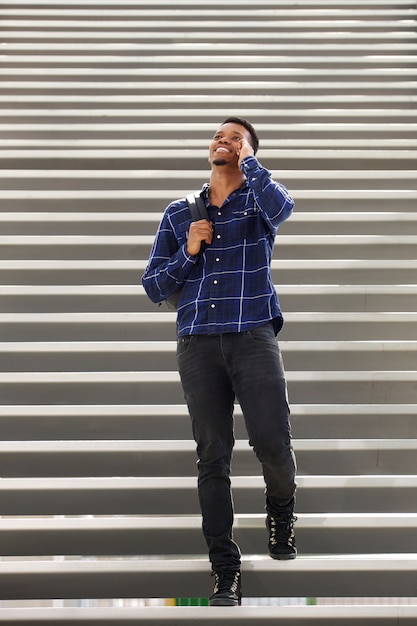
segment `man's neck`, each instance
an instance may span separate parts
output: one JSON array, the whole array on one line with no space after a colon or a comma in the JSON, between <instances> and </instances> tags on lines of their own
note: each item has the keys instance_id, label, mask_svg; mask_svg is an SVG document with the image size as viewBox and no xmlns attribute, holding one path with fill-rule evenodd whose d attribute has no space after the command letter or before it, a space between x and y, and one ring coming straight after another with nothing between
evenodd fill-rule
<instances>
[{"instance_id":1,"label":"man's neck","mask_svg":"<svg viewBox=\"0 0 417 626\"><path fill-rule=\"evenodd\" d=\"M240 169L235 168L231 170L225 166L215 166L212 170L210 180L210 203L220 207L231 193L242 186L245 179L244 175Z\"/></svg>"}]
</instances>

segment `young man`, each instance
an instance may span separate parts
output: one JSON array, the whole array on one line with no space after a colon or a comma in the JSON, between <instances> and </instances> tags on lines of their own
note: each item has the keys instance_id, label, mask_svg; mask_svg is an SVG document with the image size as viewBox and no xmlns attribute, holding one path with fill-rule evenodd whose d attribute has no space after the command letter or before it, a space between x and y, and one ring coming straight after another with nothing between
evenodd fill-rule
<instances>
[{"instance_id":1,"label":"young man","mask_svg":"<svg viewBox=\"0 0 417 626\"><path fill-rule=\"evenodd\" d=\"M191 222L191 214L184 199L173 202L167 208L161 221L142 282L151 301L161 302L182 287L178 308L177 325L178 334L177 359L181 381L191 420L198 457L198 492L202 515L203 531L216 584L210 599L211 606L232 606L241 603L241 553L233 538L233 506L231 493L230 470L234 443L233 410L235 398L240 402L250 443L261 465L266 487L266 524L269 534L268 553L274 559L295 559L294 514L296 464L291 442L285 375L276 336L284 323L270 272L270 266L277 227L292 214L294 203L285 187L272 179L270 174L255 157L259 141L253 126L243 118L227 118L214 135L209 151L211 170L210 182L203 185L201 192L210 219Z\"/></svg>"}]
</instances>

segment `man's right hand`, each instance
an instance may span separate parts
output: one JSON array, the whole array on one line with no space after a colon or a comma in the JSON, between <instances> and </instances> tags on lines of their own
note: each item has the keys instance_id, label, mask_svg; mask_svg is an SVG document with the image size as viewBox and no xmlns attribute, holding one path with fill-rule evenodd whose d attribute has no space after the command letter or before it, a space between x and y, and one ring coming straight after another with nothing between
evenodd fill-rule
<instances>
[{"instance_id":1,"label":"man's right hand","mask_svg":"<svg viewBox=\"0 0 417 626\"><path fill-rule=\"evenodd\" d=\"M200 253L201 243L203 240L207 245L211 244L213 235L213 227L212 223L206 220L199 220L191 223L188 236L187 247L187 251L189 255L194 256L198 255Z\"/></svg>"}]
</instances>

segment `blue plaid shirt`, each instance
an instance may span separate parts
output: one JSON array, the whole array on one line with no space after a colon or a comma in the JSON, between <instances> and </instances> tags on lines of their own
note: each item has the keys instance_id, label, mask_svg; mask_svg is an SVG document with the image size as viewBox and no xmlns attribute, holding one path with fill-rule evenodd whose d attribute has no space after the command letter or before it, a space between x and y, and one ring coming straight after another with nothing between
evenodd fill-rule
<instances>
[{"instance_id":1,"label":"blue plaid shirt","mask_svg":"<svg viewBox=\"0 0 417 626\"><path fill-rule=\"evenodd\" d=\"M283 325L282 314L270 272L270 266L276 233L279 225L291 215L294 203L285 187L271 178L271 173L261 165L255 157L249 156L242 161L241 168L246 177L243 187L231 193L221 208L208 205L208 182L203 186L201 194L205 201L214 228L213 241L201 255L191 256L186 251L187 236L191 220L191 215L185 198L172 202L166 209L160 224L142 280L143 287L151 300L156 303L161 302L182 288L178 309L177 324L178 336L194 334L211 334L243 332L272 320L276 334Z\"/></svg>"}]
</instances>

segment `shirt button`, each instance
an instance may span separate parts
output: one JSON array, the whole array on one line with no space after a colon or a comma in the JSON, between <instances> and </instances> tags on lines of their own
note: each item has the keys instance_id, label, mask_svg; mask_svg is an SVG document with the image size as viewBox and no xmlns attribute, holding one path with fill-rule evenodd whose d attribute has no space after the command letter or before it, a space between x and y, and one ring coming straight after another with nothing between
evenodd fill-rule
<instances>
[{"instance_id":1,"label":"shirt button","mask_svg":"<svg viewBox=\"0 0 417 626\"><path fill-rule=\"evenodd\" d=\"M246 217L248 213L247 212L246 210L244 213L244 214Z\"/></svg>"},{"instance_id":2,"label":"shirt button","mask_svg":"<svg viewBox=\"0 0 417 626\"><path fill-rule=\"evenodd\" d=\"M221 259L217 257L215 260L217 262L221 261L219 260Z\"/></svg>"},{"instance_id":3,"label":"shirt button","mask_svg":"<svg viewBox=\"0 0 417 626\"><path fill-rule=\"evenodd\" d=\"M221 238L221 235L219 234L217 234L216 238L219 239Z\"/></svg>"},{"instance_id":4,"label":"shirt button","mask_svg":"<svg viewBox=\"0 0 417 626\"><path fill-rule=\"evenodd\" d=\"M216 305L215 304L211 304L211 308L214 309Z\"/></svg>"},{"instance_id":5,"label":"shirt button","mask_svg":"<svg viewBox=\"0 0 417 626\"><path fill-rule=\"evenodd\" d=\"M222 214L221 211L218 211L217 214L219 216L223 215Z\"/></svg>"},{"instance_id":6,"label":"shirt button","mask_svg":"<svg viewBox=\"0 0 417 626\"><path fill-rule=\"evenodd\" d=\"M215 279L213 282L214 285L217 285L218 283L217 279L216 281Z\"/></svg>"}]
</instances>

